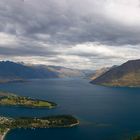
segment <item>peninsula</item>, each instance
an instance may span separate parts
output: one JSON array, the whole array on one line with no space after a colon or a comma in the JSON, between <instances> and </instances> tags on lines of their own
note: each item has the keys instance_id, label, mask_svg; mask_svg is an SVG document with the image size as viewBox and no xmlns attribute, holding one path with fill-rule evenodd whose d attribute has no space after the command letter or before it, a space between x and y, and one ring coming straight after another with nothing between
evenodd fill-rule
<instances>
[{"instance_id":1,"label":"peninsula","mask_svg":"<svg viewBox=\"0 0 140 140\"><path fill-rule=\"evenodd\" d=\"M22 107L37 108L50 108L48 109L54 108L58 105L52 102L47 101L45 100L33 99L29 97L25 97L16 95L14 94L2 92L0 92L0 106L17 106Z\"/></svg>"},{"instance_id":2,"label":"peninsula","mask_svg":"<svg viewBox=\"0 0 140 140\"><path fill-rule=\"evenodd\" d=\"M79 121L77 119L70 115L60 115L58 116L53 116L38 118L23 117L19 118L12 118L2 117L1 115L0 120L0 140L3 140L8 131L10 131L11 129L20 128L18 129L23 128L34 128L32 129L39 128L56 128L60 127L58 128L69 127L73 127L79 125Z\"/></svg>"},{"instance_id":3,"label":"peninsula","mask_svg":"<svg viewBox=\"0 0 140 140\"><path fill-rule=\"evenodd\" d=\"M55 128L60 127L58 128L69 127L73 127L79 125L79 121L77 119L70 115L56 115L58 116L53 116L37 118L36 117L32 118L28 117L12 118L11 118L0 116L0 140L4 140L5 135L12 129L19 128ZM49 108L49 109L53 108L57 106L55 103L43 100L33 99L29 97L19 96L11 93L1 92L0 93L0 106L16 106L20 107L39 108Z\"/></svg>"}]
</instances>

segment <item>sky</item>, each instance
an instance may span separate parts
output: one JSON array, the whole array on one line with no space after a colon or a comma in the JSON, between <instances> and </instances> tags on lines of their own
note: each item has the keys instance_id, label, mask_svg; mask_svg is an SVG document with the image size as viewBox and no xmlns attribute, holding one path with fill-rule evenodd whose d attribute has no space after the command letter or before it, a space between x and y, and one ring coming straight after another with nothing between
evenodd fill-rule
<instances>
[{"instance_id":1,"label":"sky","mask_svg":"<svg viewBox=\"0 0 140 140\"><path fill-rule=\"evenodd\" d=\"M8 60L29 63L37 64L54 65L58 65L72 68L83 69L97 69L103 67L121 64L128 60L140 58L140 0L70 0L0 0L0 60Z\"/></svg>"}]
</instances>

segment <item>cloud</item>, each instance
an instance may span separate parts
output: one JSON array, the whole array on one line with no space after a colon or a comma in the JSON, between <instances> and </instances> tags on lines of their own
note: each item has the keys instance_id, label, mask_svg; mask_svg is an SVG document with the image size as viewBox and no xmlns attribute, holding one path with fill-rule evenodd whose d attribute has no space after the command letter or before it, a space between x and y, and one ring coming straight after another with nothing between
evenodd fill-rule
<instances>
[{"instance_id":1,"label":"cloud","mask_svg":"<svg viewBox=\"0 0 140 140\"><path fill-rule=\"evenodd\" d=\"M84 68L88 68L99 67L103 65L111 65L114 63L119 64L129 59L134 59L138 58L139 54L140 42L140 0L83 0L82 2L79 0L60 0L62 1L54 0L9 0L0 0L0 53L1 59L21 60L35 63L58 64L66 66Z\"/></svg>"},{"instance_id":2,"label":"cloud","mask_svg":"<svg viewBox=\"0 0 140 140\"><path fill-rule=\"evenodd\" d=\"M0 35L0 46L4 46L2 45L10 47L9 46L10 44L12 48L12 45L14 48L17 44L17 38L15 36L1 32Z\"/></svg>"},{"instance_id":3,"label":"cloud","mask_svg":"<svg viewBox=\"0 0 140 140\"><path fill-rule=\"evenodd\" d=\"M106 15L111 19L115 20L115 21L128 26L139 26L140 24L140 15L137 13L140 13L140 1L138 0L121 0L113 1L115 0L112 0L108 1L108 2L105 7L106 11Z\"/></svg>"}]
</instances>

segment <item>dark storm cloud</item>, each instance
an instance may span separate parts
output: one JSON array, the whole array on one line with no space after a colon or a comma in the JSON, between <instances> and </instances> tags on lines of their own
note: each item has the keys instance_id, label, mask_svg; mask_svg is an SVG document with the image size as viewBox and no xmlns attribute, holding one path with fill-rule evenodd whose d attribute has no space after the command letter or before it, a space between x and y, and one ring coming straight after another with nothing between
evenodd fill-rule
<instances>
[{"instance_id":1,"label":"dark storm cloud","mask_svg":"<svg viewBox=\"0 0 140 140\"><path fill-rule=\"evenodd\" d=\"M52 57L50 56L53 56L55 57L58 53L50 50L49 49L44 51L44 49L34 49L30 47L32 46L27 46L27 48L20 46L22 47L14 48L8 48L0 46L0 55L15 56L46 56L44 55Z\"/></svg>"},{"instance_id":2,"label":"dark storm cloud","mask_svg":"<svg viewBox=\"0 0 140 140\"><path fill-rule=\"evenodd\" d=\"M98 42L108 44L118 45L127 44L140 44L140 29L135 27L129 28L107 18L100 12L102 7L96 7L96 2L88 0L87 2L83 0L83 4L78 0L75 2L68 2L67 0L63 0L59 2L55 0L39 0L41 1L25 0L24 2L21 0L11 0L10 2L7 0L1 0L0 5L0 19L1 23L0 30L6 32L14 34L19 35L27 36L33 38L38 34L48 34L49 36L48 42L53 43L57 43L64 44L66 43L71 44L87 42ZM92 7L88 5L92 3ZM85 3L88 6L84 6Z\"/></svg>"}]
</instances>

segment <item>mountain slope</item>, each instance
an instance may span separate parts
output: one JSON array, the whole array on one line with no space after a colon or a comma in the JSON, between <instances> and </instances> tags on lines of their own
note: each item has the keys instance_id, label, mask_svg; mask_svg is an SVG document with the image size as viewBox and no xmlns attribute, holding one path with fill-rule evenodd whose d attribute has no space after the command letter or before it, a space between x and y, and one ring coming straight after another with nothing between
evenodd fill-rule
<instances>
[{"instance_id":1,"label":"mountain slope","mask_svg":"<svg viewBox=\"0 0 140 140\"><path fill-rule=\"evenodd\" d=\"M12 81L14 80L15 81L23 79L38 79L55 78L73 77L80 77L84 76L84 73L82 71L68 68L63 67L59 66L55 66L37 65L27 65L23 63L17 63L9 61L0 61L0 83L4 83L8 81L8 82L12 80Z\"/></svg>"},{"instance_id":2,"label":"mountain slope","mask_svg":"<svg viewBox=\"0 0 140 140\"><path fill-rule=\"evenodd\" d=\"M89 78L92 80L94 80L98 77L102 75L110 69L109 67L104 67L106 68L102 68L97 70L93 73L89 75Z\"/></svg>"},{"instance_id":3,"label":"mountain slope","mask_svg":"<svg viewBox=\"0 0 140 140\"><path fill-rule=\"evenodd\" d=\"M140 60L132 60L130 61L129 61L123 64L122 65L111 69L91 82L93 84L105 85L112 86L140 86Z\"/></svg>"},{"instance_id":4,"label":"mountain slope","mask_svg":"<svg viewBox=\"0 0 140 140\"><path fill-rule=\"evenodd\" d=\"M47 66L48 69L54 72L57 72L58 73L60 78L69 77L84 77L85 75L83 71L82 70L74 69L67 68L58 66Z\"/></svg>"},{"instance_id":5,"label":"mountain slope","mask_svg":"<svg viewBox=\"0 0 140 140\"><path fill-rule=\"evenodd\" d=\"M13 78L14 79L22 78L24 79L45 78L54 78L59 76L55 73L51 71L46 69L42 69L30 67L19 63L16 63L8 61L3 61L1 62L0 63L0 79L6 78L9 79Z\"/></svg>"}]
</instances>

